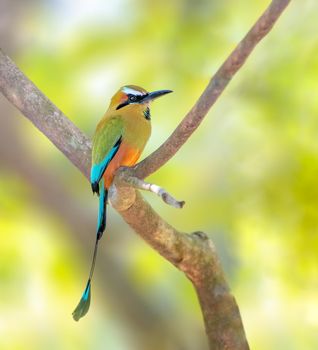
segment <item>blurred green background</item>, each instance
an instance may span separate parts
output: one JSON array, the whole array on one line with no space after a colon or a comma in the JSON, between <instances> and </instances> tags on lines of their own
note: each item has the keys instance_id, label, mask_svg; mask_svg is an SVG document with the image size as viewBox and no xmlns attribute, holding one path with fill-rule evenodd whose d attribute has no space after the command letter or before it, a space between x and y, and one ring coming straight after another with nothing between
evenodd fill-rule
<instances>
[{"instance_id":1,"label":"blurred green background","mask_svg":"<svg viewBox=\"0 0 318 350\"><path fill-rule=\"evenodd\" d=\"M179 229L188 232L203 230L212 237L217 247L230 285L239 305L249 342L252 349L318 349L318 141L318 61L317 0L293 1L271 33L256 49L194 135L172 160L149 179L187 202L182 211L164 205L155 195L144 194L163 217ZM145 244L122 220L114 210L109 211L109 225L101 245L90 313L77 324L70 316L79 299L87 278L94 241L97 203L86 180L52 144L0 95L0 349L21 349L194 350L207 348L202 319L195 294L186 278ZM137 84L149 89L171 89L175 92L152 106L153 135L145 151L145 155L156 149L173 130L201 93L211 76L269 3L263 0L251 1L172 0L168 1L126 0L40 0L0 0L0 36L2 48L52 101L90 137L114 92L123 84Z\"/></svg>"}]
</instances>

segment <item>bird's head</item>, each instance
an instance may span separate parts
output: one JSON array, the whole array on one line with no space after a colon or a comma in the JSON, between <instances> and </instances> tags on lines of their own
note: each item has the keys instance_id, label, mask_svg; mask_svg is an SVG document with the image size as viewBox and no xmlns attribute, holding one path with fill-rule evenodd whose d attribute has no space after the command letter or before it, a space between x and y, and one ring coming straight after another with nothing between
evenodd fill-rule
<instances>
[{"instance_id":1,"label":"bird's head","mask_svg":"<svg viewBox=\"0 0 318 350\"><path fill-rule=\"evenodd\" d=\"M155 99L159 97L172 92L171 90L160 90L152 92L148 92L144 89L140 87L133 85L127 85L120 88L118 92L114 95L111 101L111 107L117 110L119 110L123 108L127 108L127 106L135 106L135 107L139 106L143 109L148 108L150 102Z\"/></svg>"}]
</instances>

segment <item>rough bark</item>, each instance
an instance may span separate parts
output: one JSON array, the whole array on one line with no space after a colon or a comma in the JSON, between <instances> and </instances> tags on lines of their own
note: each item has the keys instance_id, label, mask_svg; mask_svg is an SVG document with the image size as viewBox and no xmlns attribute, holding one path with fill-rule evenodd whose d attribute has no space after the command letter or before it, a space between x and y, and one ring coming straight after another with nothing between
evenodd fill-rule
<instances>
[{"instance_id":1,"label":"rough bark","mask_svg":"<svg viewBox=\"0 0 318 350\"><path fill-rule=\"evenodd\" d=\"M237 304L228 287L212 241L203 232L197 232L190 234L180 232L164 221L151 207L132 186L130 177L144 178L158 169L168 161L180 148L187 140L199 125L211 107L224 90L234 75L244 63L257 44L270 30L288 4L291 0L273 0L268 8L230 55L214 76L196 103L166 142L147 158L132 169L120 171L110 192L112 205L117 209L127 223L146 241L165 258L186 274L196 289L205 322L205 326L209 341L210 349L249 349ZM91 145L87 137L69 120L62 113L50 100L39 91L36 87L16 66L7 56L0 52L0 89L3 94L73 162L87 178L89 173Z\"/></svg>"}]
</instances>

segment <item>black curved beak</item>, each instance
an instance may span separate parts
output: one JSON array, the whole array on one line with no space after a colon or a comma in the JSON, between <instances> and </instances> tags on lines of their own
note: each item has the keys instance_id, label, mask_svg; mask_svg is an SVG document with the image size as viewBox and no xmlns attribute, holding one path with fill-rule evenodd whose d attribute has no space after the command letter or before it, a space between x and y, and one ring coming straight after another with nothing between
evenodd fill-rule
<instances>
[{"instance_id":1,"label":"black curved beak","mask_svg":"<svg viewBox=\"0 0 318 350\"><path fill-rule=\"evenodd\" d=\"M174 92L171 90L156 90L158 91L151 92L146 95L142 100L141 102L143 103L146 102L151 101L169 93Z\"/></svg>"}]
</instances>

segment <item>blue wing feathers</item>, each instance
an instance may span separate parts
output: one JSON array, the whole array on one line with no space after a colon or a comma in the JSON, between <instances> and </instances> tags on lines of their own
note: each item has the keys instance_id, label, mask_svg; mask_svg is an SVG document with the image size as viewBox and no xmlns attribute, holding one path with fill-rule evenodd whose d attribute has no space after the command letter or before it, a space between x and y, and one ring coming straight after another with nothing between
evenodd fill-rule
<instances>
[{"instance_id":1,"label":"blue wing feathers","mask_svg":"<svg viewBox=\"0 0 318 350\"><path fill-rule=\"evenodd\" d=\"M114 146L111 150L106 156L103 160L103 161L97 164L94 164L91 169L91 183L99 183L99 182L109 163L114 156L117 151L119 147L120 146Z\"/></svg>"},{"instance_id":2,"label":"blue wing feathers","mask_svg":"<svg viewBox=\"0 0 318 350\"><path fill-rule=\"evenodd\" d=\"M92 186L93 192L98 192L98 185L108 165L112 159L113 159L119 148L121 143L121 137L120 137L112 148L101 162L97 164L92 165L91 170L91 174L90 179Z\"/></svg>"}]
</instances>

